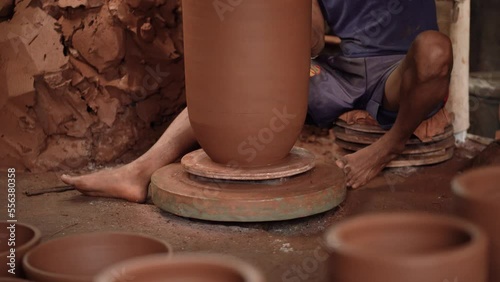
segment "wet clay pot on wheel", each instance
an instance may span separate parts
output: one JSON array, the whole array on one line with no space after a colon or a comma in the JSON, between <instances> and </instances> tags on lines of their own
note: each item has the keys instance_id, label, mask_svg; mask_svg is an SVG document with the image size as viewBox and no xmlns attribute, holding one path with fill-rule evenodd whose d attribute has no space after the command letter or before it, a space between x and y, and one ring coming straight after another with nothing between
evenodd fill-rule
<instances>
[{"instance_id":1,"label":"wet clay pot on wheel","mask_svg":"<svg viewBox=\"0 0 500 282\"><path fill-rule=\"evenodd\" d=\"M191 125L200 144L214 162L242 167L252 167L272 164L287 156L299 135L306 116L310 65L311 1L258 0L244 1L230 1L238 4L225 3L221 6L211 1L183 0L183 21L187 103Z\"/></svg>"},{"instance_id":2,"label":"wet clay pot on wheel","mask_svg":"<svg viewBox=\"0 0 500 282\"><path fill-rule=\"evenodd\" d=\"M0 277L10 277L14 276L21 277L23 276L22 264L22 260L25 254L39 243L41 239L41 233L38 228L28 224L20 223L15 223L15 271L15 275L11 274L7 271L11 268L8 264L11 259L6 257L9 256L12 246L8 246L8 238L10 238L11 233L9 227L13 224L5 221L0 221L0 235L1 239L0 252Z\"/></svg>"},{"instance_id":3,"label":"wet clay pot on wheel","mask_svg":"<svg viewBox=\"0 0 500 282\"><path fill-rule=\"evenodd\" d=\"M104 233L93 233L74 235L52 240L41 244L29 252L23 259L23 265L29 279L40 282L88 282L93 281L95 275L105 268L117 263L133 258L155 254L171 254L172 251L169 245L157 239L144 235L129 233L106 232Z\"/></svg>"},{"instance_id":4,"label":"wet clay pot on wheel","mask_svg":"<svg viewBox=\"0 0 500 282\"><path fill-rule=\"evenodd\" d=\"M500 189L500 166L473 170L455 178L452 182L452 187L455 197L456 213L461 216L477 225L486 232L490 240L490 282L496 282L500 281Z\"/></svg>"},{"instance_id":5,"label":"wet clay pot on wheel","mask_svg":"<svg viewBox=\"0 0 500 282\"><path fill-rule=\"evenodd\" d=\"M153 256L131 260L113 266L103 271L95 280L95 282L120 282L124 281L145 282L265 282L262 274L252 266L236 258L218 255L186 254L184 255L177 255L171 258L163 256Z\"/></svg>"},{"instance_id":6,"label":"wet clay pot on wheel","mask_svg":"<svg viewBox=\"0 0 500 282\"><path fill-rule=\"evenodd\" d=\"M341 282L358 282L362 281L379 282L423 282L464 281L487 282L487 240L486 235L472 224L457 218L417 213L408 213L396 214L384 213L357 217L335 225L326 232L326 240L331 256L328 262L330 272L328 281Z\"/></svg>"}]
</instances>

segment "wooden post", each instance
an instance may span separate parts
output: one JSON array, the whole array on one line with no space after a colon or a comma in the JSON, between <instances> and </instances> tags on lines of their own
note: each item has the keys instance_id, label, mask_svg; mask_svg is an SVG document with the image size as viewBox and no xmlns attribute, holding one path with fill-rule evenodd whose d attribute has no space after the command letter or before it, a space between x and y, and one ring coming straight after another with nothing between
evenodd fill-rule
<instances>
[{"instance_id":1,"label":"wooden post","mask_svg":"<svg viewBox=\"0 0 500 282\"><path fill-rule=\"evenodd\" d=\"M469 114L469 62L470 40L470 0L454 0L451 25L450 30L450 37L453 43L454 55L454 68L452 73L450 89L450 98L447 106L448 110L455 114L454 128L457 141L461 142L465 141L467 131L470 125Z\"/></svg>"}]
</instances>

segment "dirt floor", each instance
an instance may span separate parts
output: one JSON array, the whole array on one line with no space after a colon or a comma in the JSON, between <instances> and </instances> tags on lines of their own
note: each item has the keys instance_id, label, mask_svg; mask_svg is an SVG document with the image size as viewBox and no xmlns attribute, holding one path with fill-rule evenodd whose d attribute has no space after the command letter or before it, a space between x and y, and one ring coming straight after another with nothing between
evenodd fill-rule
<instances>
[{"instance_id":1,"label":"dirt floor","mask_svg":"<svg viewBox=\"0 0 500 282\"><path fill-rule=\"evenodd\" d=\"M326 257L322 239L325 229L343 219L356 215L374 212L413 211L413 210L447 214L453 211L452 195L450 191L450 180L458 173L473 166L477 166L498 160L499 153L498 144L485 156L475 158L486 146L470 141L456 151L453 159L442 164L419 168L393 169L385 171L365 188L354 191L349 191L347 200L335 210L307 218L283 222L242 224L238 223L216 223L187 219L163 212L151 204L132 204L120 200L83 197L76 190L28 197L23 193L62 185L56 173L31 174L17 173L18 187L17 199L19 220L36 226L43 232L43 241L75 233L98 231L124 231L145 233L168 241L174 248L175 252L201 252L231 254L252 263L263 271L270 282L287 281L323 281L326 273L325 261ZM312 151L317 155L319 161L330 162L334 161L336 147L330 133L306 130L297 144ZM6 187L4 177L0 187ZM2 211L0 219L6 219ZM6 195L1 195L0 199L4 200Z\"/></svg>"}]
</instances>

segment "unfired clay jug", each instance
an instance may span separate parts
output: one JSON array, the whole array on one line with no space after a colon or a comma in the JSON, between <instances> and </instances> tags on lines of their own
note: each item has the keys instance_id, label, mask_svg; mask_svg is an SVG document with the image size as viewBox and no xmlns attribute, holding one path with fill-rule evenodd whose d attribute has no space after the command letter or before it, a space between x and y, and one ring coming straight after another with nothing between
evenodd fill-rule
<instances>
[{"instance_id":1,"label":"unfired clay jug","mask_svg":"<svg viewBox=\"0 0 500 282\"><path fill-rule=\"evenodd\" d=\"M476 224L481 228L485 230L490 240L490 282L496 282L500 281L500 167L491 167L478 169L467 172L462 175L455 178L452 182L452 186L455 197L455 202L457 213L461 216Z\"/></svg>"},{"instance_id":2,"label":"unfired clay jug","mask_svg":"<svg viewBox=\"0 0 500 282\"><path fill-rule=\"evenodd\" d=\"M236 258L218 255L194 254L184 254L172 257L158 256L159 255L130 260L113 266L105 270L97 276L94 282L120 282L124 281L145 282L265 282L262 274L252 266Z\"/></svg>"},{"instance_id":3,"label":"unfired clay jug","mask_svg":"<svg viewBox=\"0 0 500 282\"><path fill-rule=\"evenodd\" d=\"M2 221L0 224L0 242L1 243L0 250L0 277L22 277L24 273L22 269L22 260L24 256L29 250L38 245L41 239L41 233L38 228L34 227L34 226L22 223L16 223L13 232L15 229L15 257L14 262L15 276L7 271L11 268L10 264L11 260L8 256L11 256L10 249L13 247L8 245L9 241L3 238L10 238L11 230L13 223Z\"/></svg>"},{"instance_id":4,"label":"unfired clay jug","mask_svg":"<svg viewBox=\"0 0 500 282\"><path fill-rule=\"evenodd\" d=\"M486 235L472 224L457 218L435 215L416 213L408 213L396 214L384 213L359 217L334 225L326 234L326 241L331 254L328 264L330 272L328 281L337 282L358 282L362 281L379 282L421 282L425 281L446 282L466 281L487 282L487 240Z\"/></svg>"},{"instance_id":5,"label":"unfired clay jug","mask_svg":"<svg viewBox=\"0 0 500 282\"><path fill-rule=\"evenodd\" d=\"M311 25L311 0L283 0L217 1L182 0L187 103L191 125L200 144L214 162L242 167L261 166L274 163L284 158L292 148L301 130L306 115L309 77Z\"/></svg>"}]
</instances>

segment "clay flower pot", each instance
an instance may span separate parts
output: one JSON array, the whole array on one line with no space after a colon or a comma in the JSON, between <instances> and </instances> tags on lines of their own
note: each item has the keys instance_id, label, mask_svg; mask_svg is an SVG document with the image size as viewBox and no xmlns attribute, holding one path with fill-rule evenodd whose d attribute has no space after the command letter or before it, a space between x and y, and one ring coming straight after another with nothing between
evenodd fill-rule
<instances>
[{"instance_id":1,"label":"clay flower pot","mask_svg":"<svg viewBox=\"0 0 500 282\"><path fill-rule=\"evenodd\" d=\"M331 254L329 261L330 271L329 281L342 282L358 282L362 281L379 282L420 282L424 281L447 282L466 281L487 282L487 252L488 242L485 234L473 225L460 219L435 215L417 213L387 214L361 216L335 225L326 234L326 241Z\"/></svg>"},{"instance_id":2,"label":"clay flower pot","mask_svg":"<svg viewBox=\"0 0 500 282\"><path fill-rule=\"evenodd\" d=\"M486 232L490 240L490 281L495 282L500 281L500 186L500 167L492 167L473 170L455 178L452 182L452 187L455 197L455 201L457 213L461 216L476 224Z\"/></svg>"},{"instance_id":3,"label":"clay flower pot","mask_svg":"<svg viewBox=\"0 0 500 282\"><path fill-rule=\"evenodd\" d=\"M185 254L171 257L160 256L156 255L127 261L113 266L103 271L95 280L95 282L120 282L124 281L145 282L233 282L263 282L265 281L261 273L252 266L236 258L218 255L196 254Z\"/></svg>"},{"instance_id":4,"label":"clay flower pot","mask_svg":"<svg viewBox=\"0 0 500 282\"><path fill-rule=\"evenodd\" d=\"M22 260L25 254L39 243L41 239L41 232L34 226L22 223L15 223L15 276L7 271L12 268L9 264L11 259L7 257L10 256L10 249L13 247L8 245L11 233L11 229L9 228L13 223L2 221L0 224L0 236L1 240L0 251L0 276L12 278L13 276L22 277L23 275L22 264Z\"/></svg>"},{"instance_id":5,"label":"clay flower pot","mask_svg":"<svg viewBox=\"0 0 500 282\"><path fill-rule=\"evenodd\" d=\"M306 116L310 65L311 1L276 1L262 0L240 1L215 1L183 0L183 21L187 104L191 125L200 144L213 161L224 164L243 167L261 166L274 163L284 158L292 148L301 130Z\"/></svg>"},{"instance_id":6,"label":"clay flower pot","mask_svg":"<svg viewBox=\"0 0 500 282\"><path fill-rule=\"evenodd\" d=\"M23 259L23 265L27 274L28 278L40 282L90 282L98 272L105 268L128 259L155 254L171 254L172 251L169 245L161 241L151 237L139 234L125 233L107 232L105 233L93 233L74 235L61 238L45 242L30 251Z\"/></svg>"}]
</instances>

